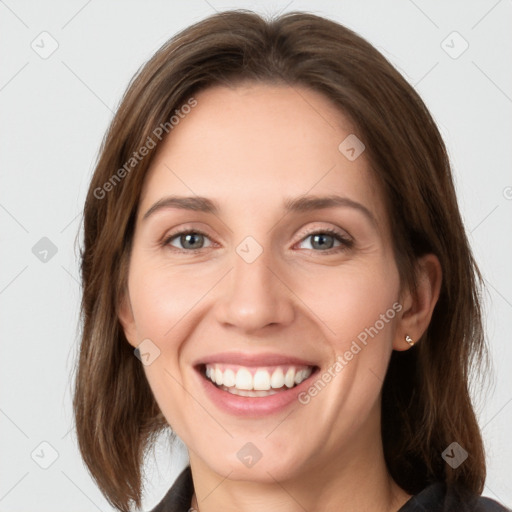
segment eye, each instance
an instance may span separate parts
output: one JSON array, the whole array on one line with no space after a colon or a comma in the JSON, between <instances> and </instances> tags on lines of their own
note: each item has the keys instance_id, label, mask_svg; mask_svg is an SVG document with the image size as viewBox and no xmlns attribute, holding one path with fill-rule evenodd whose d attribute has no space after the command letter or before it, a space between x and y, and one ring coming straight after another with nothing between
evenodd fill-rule
<instances>
[{"instance_id":1,"label":"eye","mask_svg":"<svg viewBox=\"0 0 512 512\"><path fill-rule=\"evenodd\" d=\"M204 246L205 240L209 240L206 234L196 230L188 230L173 234L164 241L164 245L170 245L173 247L175 247L183 252L192 252L197 251L209 246ZM175 240L182 246L176 246L173 242Z\"/></svg>"},{"instance_id":2,"label":"eye","mask_svg":"<svg viewBox=\"0 0 512 512\"><path fill-rule=\"evenodd\" d=\"M336 252L340 252L353 246L353 240L333 229L322 229L307 234L299 243L304 243L306 240L311 239L309 246L304 248L313 250L316 252L325 252L329 253ZM210 239L205 233L197 230L186 230L172 234L163 241L163 246L172 246L180 252L195 252L212 246ZM209 245L204 245L207 240Z\"/></svg>"},{"instance_id":3,"label":"eye","mask_svg":"<svg viewBox=\"0 0 512 512\"><path fill-rule=\"evenodd\" d=\"M323 229L308 234L302 239L301 243L311 238L311 241L306 249L317 250L314 252L337 252L345 250L353 246L353 241L335 230L331 229ZM337 246L334 244L338 242Z\"/></svg>"}]
</instances>

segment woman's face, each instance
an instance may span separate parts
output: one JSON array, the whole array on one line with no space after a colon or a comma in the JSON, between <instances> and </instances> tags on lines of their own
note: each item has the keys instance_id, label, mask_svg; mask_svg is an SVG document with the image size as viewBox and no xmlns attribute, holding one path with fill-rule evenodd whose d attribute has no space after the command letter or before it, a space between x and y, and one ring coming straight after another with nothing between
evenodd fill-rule
<instances>
[{"instance_id":1,"label":"woman's face","mask_svg":"<svg viewBox=\"0 0 512 512\"><path fill-rule=\"evenodd\" d=\"M380 393L392 348L403 349L398 270L393 256L390 229L382 200L361 147L349 122L323 95L300 87L245 85L234 88L214 87L196 95L197 106L177 124L161 146L146 178L140 201L128 277L129 300L123 304L121 319L129 342L141 350L145 373L160 409L189 450L192 464L231 478L261 481L284 480L305 471L333 471L367 452L374 453L380 442ZM340 198L322 203L321 198Z\"/></svg>"}]
</instances>

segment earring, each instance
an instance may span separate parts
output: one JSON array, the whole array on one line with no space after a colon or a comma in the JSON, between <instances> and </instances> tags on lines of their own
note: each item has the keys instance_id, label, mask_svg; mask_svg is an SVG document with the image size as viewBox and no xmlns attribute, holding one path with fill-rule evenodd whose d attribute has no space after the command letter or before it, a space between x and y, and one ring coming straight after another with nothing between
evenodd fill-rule
<instances>
[{"instance_id":1,"label":"earring","mask_svg":"<svg viewBox=\"0 0 512 512\"><path fill-rule=\"evenodd\" d=\"M415 343L409 335L406 335L405 337L405 341L412 347Z\"/></svg>"}]
</instances>

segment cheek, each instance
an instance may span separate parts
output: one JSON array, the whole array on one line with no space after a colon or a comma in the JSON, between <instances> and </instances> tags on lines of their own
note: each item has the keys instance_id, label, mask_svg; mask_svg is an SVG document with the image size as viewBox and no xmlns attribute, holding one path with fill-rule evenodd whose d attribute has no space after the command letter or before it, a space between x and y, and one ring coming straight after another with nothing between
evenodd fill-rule
<instances>
[{"instance_id":1,"label":"cheek","mask_svg":"<svg viewBox=\"0 0 512 512\"><path fill-rule=\"evenodd\" d=\"M399 277L395 264L385 259L373 263L370 262L366 265L349 264L335 268L324 269L309 276L307 280L296 281L297 295L301 297L319 321L317 325L322 326L326 336L337 354L350 348L351 341L359 339L364 345L365 338L372 339L377 336L375 329L378 331L379 339L392 337L396 315L396 306L399 294Z\"/></svg>"},{"instance_id":2,"label":"cheek","mask_svg":"<svg viewBox=\"0 0 512 512\"><path fill-rule=\"evenodd\" d=\"M218 278L217 274L184 266L172 268L168 266L156 264L150 260L145 259L143 254L134 252L129 280L130 298L138 341L149 339L158 347L159 354L150 365L144 365L144 371L156 401L169 422L179 418L186 405L183 395L183 369L180 365L180 358L187 339L200 321L201 311L207 301L207 294L214 286Z\"/></svg>"},{"instance_id":3,"label":"cheek","mask_svg":"<svg viewBox=\"0 0 512 512\"><path fill-rule=\"evenodd\" d=\"M307 281L298 293L316 315L331 353L331 362L301 398L301 403L311 410L305 421L310 423L310 429L321 423L329 426L332 436L326 438L326 443L336 444L340 442L339 432L354 432L375 407L385 376L396 328L397 317L402 305L398 304L399 290L399 275L392 261L389 265L385 260L364 266L348 265L335 271L331 268L328 273L318 273L311 282Z\"/></svg>"},{"instance_id":4,"label":"cheek","mask_svg":"<svg viewBox=\"0 0 512 512\"><path fill-rule=\"evenodd\" d=\"M198 274L197 270L193 271L183 267L173 268L160 267L141 261L135 261L133 267L137 269L131 276L129 284L132 307L136 326L140 337L154 337L159 340L175 338L174 332L179 329L183 320L191 313L208 290L212 288L216 276Z\"/></svg>"}]
</instances>

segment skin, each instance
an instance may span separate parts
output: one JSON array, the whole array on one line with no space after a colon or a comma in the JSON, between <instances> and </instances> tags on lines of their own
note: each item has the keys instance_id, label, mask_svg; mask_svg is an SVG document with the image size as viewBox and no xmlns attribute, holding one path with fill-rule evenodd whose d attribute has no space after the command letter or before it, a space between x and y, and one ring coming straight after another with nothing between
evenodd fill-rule
<instances>
[{"instance_id":1,"label":"skin","mask_svg":"<svg viewBox=\"0 0 512 512\"><path fill-rule=\"evenodd\" d=\"M141 194L129 270L127 293L122 304L120 317L128 342L135 347L148 338L160 349L160 355L144 369L157 403L171 426L187 447L200 511L329 511L352 510L396 511L411 497L392 480L385 465L380 428L381 389L392 350L408 350L405 334L417 341L426 329L439 294L441 271L437 258L430 254L418 261L420 287L414 295L402 288L392 249L391 229L383 203L364 154L350 162L337 147L354 130L347 118L321 94L304 88L244 83L232 89L218 86L196 95L198 104L174 129L160 147L148 173ZM232 349L251 354L275 352L314 360L323 372L349 349L352 341L397 302L403 307L333 379L307 405L295 404L277 413L261 417L240 417L220 410L205 395L192 364L202 357ZM354 207L338 207L284 215L282 201L306 194L321 196L336 193L364 205L375 217L375 224ZM205 196L219 202L220 214L170 208L158 210L143 221L144 214L159 200L169 195ZM195 254L178 235L166 243L171 235L186 228L206 233L201 250ZM332 228L353 241L352 247L328 237L326 249L319 248L308 234ZM235 249L249 235L264 249L261 255L249 265ZM263 454L251 469L240 462L236 453L249 441Z\"/></svg>"}]
</instances>

